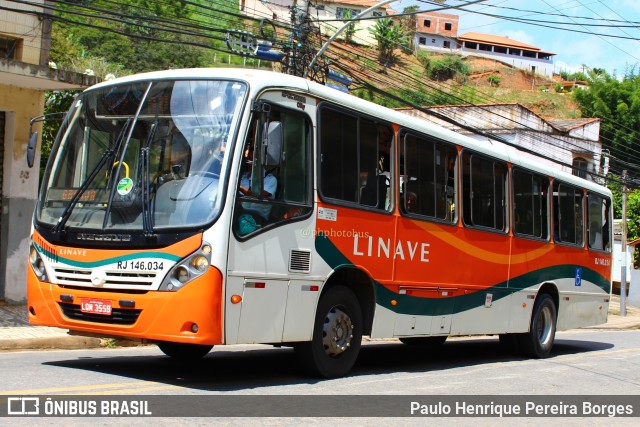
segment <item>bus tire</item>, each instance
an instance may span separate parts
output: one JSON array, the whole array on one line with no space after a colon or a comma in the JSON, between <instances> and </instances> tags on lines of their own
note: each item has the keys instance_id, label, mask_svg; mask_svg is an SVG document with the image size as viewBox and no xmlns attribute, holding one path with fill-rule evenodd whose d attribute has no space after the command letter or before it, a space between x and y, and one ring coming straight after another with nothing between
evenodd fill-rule
<instances>
[{"instance_id":1,"label":"bus tire","mask_svg":"<svg viewBox=\"0 0 640 427\"><path fill-rule=\"evenodd\" d=\"M436 348L444 344L448 337L449 336L431 336L427 337L405 337L399 338L400 342L407 345L412 346L427 347L432 348Z\"/></svg>"},{"instance_id":2,"label":"bus tire","mask_svg":"<svg viewBox=\"0 0 640 427\"><path fill-rule=\"evenodd\" d=\"M165 341L156 343L160 350L166 355L177 360L198 360L205 356L214 347L211 345L205 345L184 343L164 342Z\"/></svg>"},{"instance_id":3,"label":"bus tire","mask_svg":"<svg viewBox=\"0 0 640 427\"><path fill-rule=\"evenodd\" d=\"M529 333L519 334L519 346L524 355L533 358L544 358L548 356L553 346L556 331L557 309L553 299L550 294L542 294L537 299L534 306Z\"/></svg>"},{"instance_id":4,"label":"bus tire","mask_svg":"<svg viewBox=\"0 0 640 427\"><path fill-rule=\"evenodd\" d=\"M312 341L301 343L295 346L295 351L302 364L314 375L327 378L334 378L344 376L351 370L358 356L361 345L363 326L361 307L358 300L352 291L344 286L336 286L331 288L320 298L315 317Z\"/></svg>"}]
</instances>

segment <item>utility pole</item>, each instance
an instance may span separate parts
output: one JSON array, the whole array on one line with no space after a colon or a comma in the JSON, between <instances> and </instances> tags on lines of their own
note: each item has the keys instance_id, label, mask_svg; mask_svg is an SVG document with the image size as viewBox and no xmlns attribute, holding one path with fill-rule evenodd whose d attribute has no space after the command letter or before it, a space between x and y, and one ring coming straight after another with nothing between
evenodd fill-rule
<instances>
[{"instance_id":1,"label":"utility pole","mask_svg":"<svg viewBox=\"0 0 640 427\"><path fill-rule=\"evenodd\" d=\"M621 230L622 234L621 243L621 252L622 256L621 265L621 274L620 297L620 315L624 317L626 316L626 291L627 247L627 218L626 214L627 202L627 194L628 190L627 185L628 174L627 170L623 170L622 181L623 181L622 204L622 221Z\"/></svg>"},{"instance_id":2,"label":"utility pole","mask_svg":"<svg viewBox=\"0 0 640 427\"><path fill-rule=\"evenodd\" d=\"M298 76L302 76L304 71L304 65L301 63L303 50L307 48L307 41L308 29L305 27L308 26L308 16L309 0L294 0L291 9L291 16L292 32L290 36L290 55L288 59L287 69L287 73Z\"/></svg>"}]
</instances>

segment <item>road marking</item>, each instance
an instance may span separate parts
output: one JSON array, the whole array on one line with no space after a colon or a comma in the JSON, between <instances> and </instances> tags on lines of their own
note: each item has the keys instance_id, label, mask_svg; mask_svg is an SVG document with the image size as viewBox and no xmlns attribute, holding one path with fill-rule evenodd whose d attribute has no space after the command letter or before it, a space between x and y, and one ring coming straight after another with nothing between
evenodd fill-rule
<instances>
[{"instance_id":1,"label":"road marking","mask_svg":"<svg viewBox=\"0 0 640 427\"><path fill-rule=\"evenodd\" d=\"M184 388L183 386L167 385L159 385L155 387L149 387L129 389L119 390L113 390L98 392L78 393L74 393L74 395L117 395L137 393L162 390L180 389Z\"/></svg>"},{"instance_id":2,"label":"road marking","mask_svg":"<svg viewBox=\"0 0 640 427\"><path fill-rule=\"evenodd\" d=\"M60 387L52 388L27 389L21 390L0 391L0 395L21 395L54 393L95 390L99 390L119 388L123 388L127 389L131 387L139 387L152 385L161 383L146 381L140 381L138 382L126 382L122 383L100 384L77 386Z\"/></svg>"}]
</instances>

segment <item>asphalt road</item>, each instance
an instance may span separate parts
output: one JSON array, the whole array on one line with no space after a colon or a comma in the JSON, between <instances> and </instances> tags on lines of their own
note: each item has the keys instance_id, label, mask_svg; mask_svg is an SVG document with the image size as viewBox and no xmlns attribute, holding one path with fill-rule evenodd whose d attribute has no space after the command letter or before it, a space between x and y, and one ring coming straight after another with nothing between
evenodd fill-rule
<instances>
[{"instance_id":1,"label":"asphalt road","mask_svg":"<svg viewBox=\"0 0 640 427\"><path fill-rule=\"evenodd\" d=\"M197 363L178 363L166 357L154 346L114 349L14 352L0 354L0 393L5 395L46 394L146 394L194 395L203 394L289 395L329 394L334 395L401 394L435 395L440 394L515 394L640 394L640 331L613 331L585 330L558 333L552 357L541 360L532 360L503 354L496 337L460 338L451 340L438 350L428 351L407 346L396 341L366 342L350 377L331 380L322 380L308 376L299 367L291 349L252 345L218 347Z\"/></svg>"}]
</instances>

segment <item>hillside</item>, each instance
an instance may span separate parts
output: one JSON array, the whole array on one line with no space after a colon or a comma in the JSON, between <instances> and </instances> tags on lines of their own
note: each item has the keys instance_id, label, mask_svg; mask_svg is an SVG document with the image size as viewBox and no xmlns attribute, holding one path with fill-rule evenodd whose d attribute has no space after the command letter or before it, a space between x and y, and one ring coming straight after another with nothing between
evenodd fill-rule
<instances>
[{"instance_id":1,"label":"hillside","mask_svg":"<svg viewBox=\"0 0 640 427\"><path fill-rule=\"evenodd\" d=\"M433 92L434 88L453 94L475 104L506 103L519 103L546 119L567 119L580 117L580 112L570 96L555 92L554 86L561 81L560 77L550 79L514 68L505 63L476 57L466 57L464 61L470 69L470 74L461 82L451 79L443 81L435 81L427 78L424 67L415 56L398 52L398 62L388 68L369 59L376 56L375 49L368 49L367 55L361 55L363 47L358 47L356 52L342 56L339 62L348 68L352 77L368 81L385 90L394 90L398 93L408 90L417 91L421 90L415 83L416 78L424 81L423 91ZM490 83L489 76L498 76L499 84ZM339 49L345 52L349 51L349 47L340 42L336 43L342 45ZM431 55L430 58L439 58L439 55Z\"/></svg>"}]
</instances>

